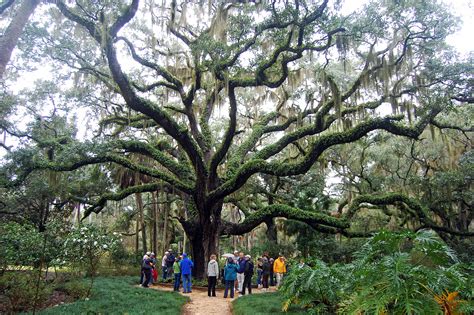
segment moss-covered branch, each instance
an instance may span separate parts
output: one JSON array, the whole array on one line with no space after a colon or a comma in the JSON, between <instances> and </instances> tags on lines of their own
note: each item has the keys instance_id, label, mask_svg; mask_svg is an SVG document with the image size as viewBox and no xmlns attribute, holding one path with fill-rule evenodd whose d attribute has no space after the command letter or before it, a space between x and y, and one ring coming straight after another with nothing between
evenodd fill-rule
<instances>
[{"instance_id":1,"label":"moss-covered branch","mask_svg":"<svg viewBox=\"0 0 474 315\"><path fill-rule=\"evenodd\" d=\"M192 172L191 173L189 169L168 156L168 155L157 149L153 146L149 144L140 141L124 140L116 141L117 146L129 152L139 153L150 157L174 174L179 178L184 180L193 181L194 179Z\"/></svg>"},{"instance_id":2,"label":"moss-covered branch","mask_svg":"<svg viewBox=\"0 0 474 315\"><path fill-rule=\"evenodd\" d=\"M269 205L247 216L242 223L236 223L226 222L221 231L221 235L241 235L250 232L259 225L269 219L280 217L304 222L315 228L329 230L335 232L349 228L349 223L345 220L333 217L323 213L307 211L282 204L276 204L272 205Z\"/></svg>"},{"instance_id":3,"label":"moss-covered branch","mask_svg":"<svg viewBox=\"0 0 474 315\"><path fill-rule=\"evenodd\" d=\"M400 193L385 193L387 194L371 195L362 195L355 198L351 203L346 213L341 217L344 219L350 221L356 212L367 204L379 206L395 205L402 203L404 206L399 209L409 212L409 215L415 219L420 223L420 228L429 228L439 232L443 232L454 235L465 236L474 236L474 231L460 231L452 229L448 227L437 225L429 216L429 210L425 207L416 199Z\"/></svg>"},{"instance_id":4,"label":"moss-covered branch","mask_svg":"<svg viewBox=\"0 0 474 315\"><path fill-rule=\"evenodd\" d=\"M91 203L90 201L85 200L81 200L82 202L91 204L91 206L87 208L84 213L83 219L87 217L92 213L99 213L106 205L108 201L117 201L122 200L131 195L137 193L154 192L163 187L163 183L148 183L150 184L145 184L129 187L120 191L116 193L108 193L103 195L96 201Z\"/></svg>"},{"instance_id":5,"label":"moss-covered branch","mask_svg":"<svg viewBox=\"0 0 474 315\"><path fill-rule=\"evenodd\" d=\"M435 116L439 111L439 109L434 109L414 126L410 127L405 126L397 122L402 117L394 117L376 118L363 122L347 131L330 133L321 136L314 141L307 153L301 161L285 163L277 162L279 161L268 162L263 158L270 156L279 151L281 146L279 142L275 144L267 146L263 152L259 152L255 157L241 166L233 176L216 189L209 194L209 198L222 198L237 190L254 174L259 172L277 176L289 176L301 174L307 172L325 150L335 145L353 142L363 137L373 130L384 130L396 135L404 136L416 139L420 135L431 118ZM301 132L306 132L306 128L303 128Z\"/></svg>"}]
</instances>

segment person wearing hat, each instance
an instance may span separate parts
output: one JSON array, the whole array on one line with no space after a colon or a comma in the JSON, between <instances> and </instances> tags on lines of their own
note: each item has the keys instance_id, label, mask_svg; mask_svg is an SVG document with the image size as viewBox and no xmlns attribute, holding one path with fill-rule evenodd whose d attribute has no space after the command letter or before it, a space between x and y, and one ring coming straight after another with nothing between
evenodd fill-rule
<instances>
[{"instance_id":1,"label":"person wearing hat","mask_svg":"<svg viewBox=\"0 0 474 315\"><path fill-rule=\"evenodd\" d=\"M250 254L245 256L244 273L243 271L244 276L244 280L243 282L241 294L245 296L245 292L246 288L248 289L248 293L251 294L252 293L251 286L252 285L251 280L254 273L254 265L252 261L251 262L251 258Z\"/></svg>"}]
</instances>

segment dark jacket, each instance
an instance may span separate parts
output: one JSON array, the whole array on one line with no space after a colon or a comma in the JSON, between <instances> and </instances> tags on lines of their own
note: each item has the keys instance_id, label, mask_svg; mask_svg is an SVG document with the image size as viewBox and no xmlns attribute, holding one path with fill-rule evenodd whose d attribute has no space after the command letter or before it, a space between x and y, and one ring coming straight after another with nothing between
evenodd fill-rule
<instances>
[{"instance_id":1,"label":"dark jacket","mask_svg":"<svg viewBox=\"0 0 474 315\"><path fill-rule=\"evenodd\" d=\"M245 258L243 258L238 260L238 273L244 273L245 269L246 262L247 262Z\"/></svg>"},{"instance_id":2,"label":"dark jacket","mask_svg":"<svg viewBox=\"0 0 474 315\"><path fill-rule=\"evenodd\" d=\"M150 270L154 267L151 266L153 265L152 263L152 259L148 258L146 259L144 259L142 265L142 269L145 270Z\"/></svg>"},{"instance_id":3,"label":"dark jacket","mask_svg":"<svg viewBox=\"0 0 474 315\"><path fill-rule=\"evenodd\" d=\"M171 253L169 253L166 260L166 265L168 268L172 268L174 264L175 260L175 256Z\"/></svg>"},{"instance_id":4,"label":"dark jacket","mask_svg":"<svg viewBox=\"0 0 474 315\"><path fill-rule=\"evenodd\" d=\"M269 262L264 262L262 265L263 275L270 275L271 273L271 266Z\"/></svg>"},{"instance_id":5,"label":"dark jacket","mask_svg":"<svg viewBox=\"0 0 474 315\"><path fill-rule=\"evenodd\" d=\"M254 273L254 265L252 261L248 260L247 259L244 270L244 275L247 276L252 276Z\"/></svg>"},{"instance_id":6,"label":"dark jacket","mask_svg":"<svg viewBox=\"0 0 474 315\"><path fill-rule=\"evenodd\" d=\"M194 266L192 261L188 258L186 254L183 254L183 258L181 262L180 261L181 273L183 275L187 275L191 274L191 271L193 267Z\"/></svg>"}]
</instances>

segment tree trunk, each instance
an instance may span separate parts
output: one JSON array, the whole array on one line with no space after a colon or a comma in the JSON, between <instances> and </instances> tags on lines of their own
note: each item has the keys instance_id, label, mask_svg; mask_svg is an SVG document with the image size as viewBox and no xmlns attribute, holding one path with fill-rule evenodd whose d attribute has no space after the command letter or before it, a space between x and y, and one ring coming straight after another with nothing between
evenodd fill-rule
<instances>
[{"instance_id":1,"label":"tree trunk","mask_svg":"<svg viewBox=\"0 0 474 315\"><path fill-rule=\"evenodd\" d=\"M268 241L272 242L277 243L277 231L276 226L273 220L273 218L269 218L271 219L265 220L265 222L267 229L266 234Z\"/></svg>"},{"instance_id":2,"label":"tree trunk","mask_svg":"<svg viewBox=\"0 0 474 315\"><path fill-rule=\"evenodd\" d=\"M158 242L157 240L158 228L159 208L157 202L158 202L157 197L157 193L153 191L152 196L152 201L153 205L152 210L153 214L152 215L153 220L152 225L153 223L152 230L152 248L155 253L158 253Z\"/></svg>"},{"instance_id":3,"label":"tree trunk","mask_svg":"<svg viewBox=\"0 0 474 315\"><path fill-rule=\"evenodd\" d=\"M163 235L163 251L166 251L168 246L168 225L169 221L168 219L169 215L170 205L168 202L168 196L165 192L164 209L164 216Z\"/></svg>"},{"instance_id":4,"label":"tree trunk","mask_svg":"<svg viewBox=\"0 0 474 315\"><path fill-rule=\"evenodd\" d=\"M139 215L140 224L142 231L141 230L142 241L142 245L143 253L147 253L147 245L146 238L147 240L146 233L146 229L144 217L143 201L142 198L141 193L136 193L135 196L136 200L136 204Z\"/></svg>"},{"instance_id":5,"label":"tree trunk","mask_svg":"<svg viewBox=\"0 0 474 315\"><path fill-rule=\"evenodd\" d=\"M218 228L216 226L212 226L208 225L201 228L196 229L193 235L188 235L189 240L191 245L192 257L194 265L193 276L200 279L204 279L206 274L206 268L209 258L211 254L218 254L218 248L217 248L219 236Z\"/></svg>"},{"instance_id":6,"label":"tree trunk","mask_svg":"<svg viewBox=\"0 0 474 315\"><path fill-rule=\"evenodd\" d=\"M24 28L30 17L39 3L39 0L24 0L7 28L4 33L0 38L0 79L2 78L6 68L6 66L10 59L13 51L17 44L18 40L22 33Z\"/></svg>"},{"instance_id":7,"label":"tree trunk","mask_svg":"<svg viewBox=\"0 0 474 315\"><path fill-rule=\"evenodd\" d=\"M139 226L140 222L138 216L136 219L135 240L135 252L136 256L139 256Z\"/></svg>"},{"instance_id":8,"label":"tree trunk","mask_svg":"<svg viewBox=\"0 0 474 315\"><path fill-rule=\"evenodd\" d=\"M193 273L194 277L201 279L205 278L207 264L212 253L218 255L218 246L220 234L220 215L222 208L222 202L210 206L202 204L196 204L196 207L200 213L205 214L200 216L199 221L194 223L192 229L185 229L191 244L192 257L194 261L194 269Z\"/></svg>"}]
</instances>

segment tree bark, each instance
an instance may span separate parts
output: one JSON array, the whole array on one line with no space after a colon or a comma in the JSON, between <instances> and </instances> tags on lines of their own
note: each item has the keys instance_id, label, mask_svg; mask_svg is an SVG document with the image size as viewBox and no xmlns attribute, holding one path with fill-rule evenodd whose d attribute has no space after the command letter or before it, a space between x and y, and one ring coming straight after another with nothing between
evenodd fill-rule
<instances>
[{"instance_id":1,"label":"tree bark","mask_svg":"<svg viewBox=\"0 0 474 315\"><path fill-rule=\"evenodd\" d=\"M157 241L158 228L159 208L157 202L157 193L153 191L152 196L152 201L153 205L152 210L152 216L153 220L152 225L152 248L155 253L158 253L158 239Z\"/></svg>"},{"instance_id":2,"label":"tree bark","mask_svg":"<svg viewBox=\"0 0 474 315\"><path fill-rule=\"evenodd\" d=\"M3 77L6 67L11 57L13 51L17 44L18 40L22 33L24 28L30 17L39 3L39 0L24 0L21 4L17 12L10 23L5 32L0 38L0 79Z\"/></svg>"},{"instance_id":3,"label":"tree bark","mask_svg":"<svg viewBox=\"0 0 474 315\"><path fill-rule=\"evenodd\" d=\"M274 222L273 218L270 218L264 221L266 225L267 229L266 234L268 241L277 243L277 231L276 226Z\"/></svg>"},{"instance_id":4,"label":"tree bark","mask_svg":"<svg viewBox=\"0 0 474 315\"><path fill-rule=\"evenodd\" d=\"M168 220L169 215L170 205L168 202L168 197L167 193L164 193L165 200L164 201L164 215L163 234L162 238L163 244L163 252L167 250L168 244L168 230L169 218Z\"/></svg>"}]
</instances>

